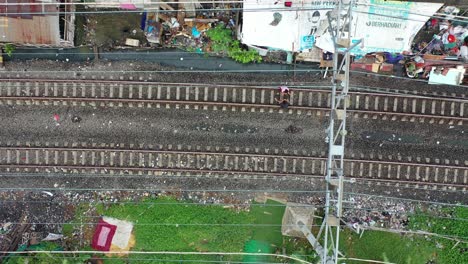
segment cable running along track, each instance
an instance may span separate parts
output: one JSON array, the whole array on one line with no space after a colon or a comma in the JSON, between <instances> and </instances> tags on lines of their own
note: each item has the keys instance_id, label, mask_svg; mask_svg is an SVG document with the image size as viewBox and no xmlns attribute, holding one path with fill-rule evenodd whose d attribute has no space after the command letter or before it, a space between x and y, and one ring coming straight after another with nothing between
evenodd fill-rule
<instances>
[{"instance_id":1,"label":"cable running along track","mask_svg":"<svg viewBox=\"0 0 468 264\"><path fill-rule=\"evenodd\" d=\"M42 80L26 79L20 80L0 79L0 103L11 105L15 104L38 105L44 105L53 104L112 107L176 107L213 109L218 110L267 111L271 112L279 108L275 100L278 96L276 88L272 88L247 86L194 84L155 83L138 81L107 81L85 80ZM461 125L468 120L468 100L428 96L392 94L373 92L351 92L347 102L349 111L354 117L391 120ZM331 101L330 89L316 89L294 88L290 100L289 113L316 115L328 115Z\"/></svg>"},{"instance_id":2,"label":"cable running along track","mask_svg":"<svg viewBox=\"0 0 468 264\"><path fill-rule=\"evenodd\" d=\"M0 170L6 172L90 173L151 175L172 175L176 176L193 175L200 175L236 177L261 177L265 178L286 177L313 177L322 178L326 168L326 158L319 156L311 156L306 153L287 153L276 150L242 149L229 150L216 147L188 147L184 149L180 146L136 148L90 146L85 143L62 147L58 146L50 147L36 146L32 147L14 146L6 146L0 147ZM354 178L359 181L375 181L390 185L413 185L454 190L459 189L466 190L468 178L468 164L432 164L407 160L384 161L377 159L360 159L352 158L346 160L347 178Z\"/></svg>"}]
</instances>

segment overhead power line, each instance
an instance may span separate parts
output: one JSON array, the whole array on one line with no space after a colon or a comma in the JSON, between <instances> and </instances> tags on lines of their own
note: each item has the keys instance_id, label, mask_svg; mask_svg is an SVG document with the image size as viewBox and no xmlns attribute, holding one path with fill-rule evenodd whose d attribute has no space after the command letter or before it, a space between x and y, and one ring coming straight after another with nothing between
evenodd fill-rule
<instances>
[{"instance_id":1,"label":"overhead power line","mask_svg":"<svg viewBox=\"0 0 468 264\"><path fill-rule=\"evenodd\" d=\"M105 188L101 189L91 188L79 188L43 187L41 188L37 187L21 188L15 187L17 188L0 188L0 191L6 192L17 191L47 191L54 192L77 191L97 191L101 192L110 191L128 191L139 192L144 191L155 192L155 191L171 193L172 192L215 192L228 193L230 192L235 193L237 192L242 193L246 192L247 193L251 192L252 193L264 192L269 193L300 193L304 194L309 193L325 193L324 190L317 191L307 190L275 190L261 189L257 190L239 189L193 189L149 189L151 188L145 189L117 188ZM343 192L346 194L354 195L358 195L388 199L409 201L422 203L442 205L448 206L463 207L468 207L468 205L464 204L455 204L449 203L420 200L408 198L394 197L379 195L361 193L349 192ZM403 189L403 186L398 187ZM420 189L424 190L428 191L425 189Z\"/></svg>"},{"instance_id":2,"label":"overhead power line","mask_svg":"<svg viewBox=\"0 0 468 264\"><path fill-rule=\"evenodd\" d=\"M111 190L115 191L126 190L133 190L131 189L111 189L89 188L82 189L54 187L30 188L32 187L16 187L14 188L0 188L0 191L6 191L10 190L15 191L63 191L69 190L78 191L107 191ZM145 178L155 179L152 175L129 175L107 174L102 175L100 174L73 174L75 177L84 178L136 178L140 179ZM57 178L64 177L64 175L52 173L53 174L21 174L5 175L7 174L0 175L0 177L18 178L47 177ZM459 193L464 193L465 191L456 189L454 190L447 190L435 189L430 192ZM201 178L206 179L211 177L207 176L188 175L183 177L186 179L199 179ZM271 178L259 178L255 179L249 178L240 178L235 181L244 180L250 181L255 180L264 181L271 180ZM427 191L427 189L423 187L418 188L414 186L401 186L398 188L416 190L423 190ZM317 178L317 180L321 180L319 175L300 175L294 177L301 177L302 179L313 178ZM158 176L158 179L162 179L181 180L172 176ZM137 191L150 191L153 189L138 189ZM266 190L249 190L252 192L261 192ZM225 192L234 191L240 191L238 190L221 190ZM286 190L283 192L295 192L290 190ZM280 190L274 190L274 192L281 192ZM159 190L154 191L164 191L163 189ZM203 191L212 191L210 190L200 190ZM362 179L362 181L366 181L366 179ZM320 191L312 191L316 193ZM303 192L309 192L308 190Z\"/></svg>"},{"instance_id":3,"label":"overhead power line","mask_svg":"<svg viewBox=\"0 0 468 264\"><path fill-rule=\"evenodd\" d=\"M166 251L118 251L119 254L123 254L128 255L128 254L147 255L223 255L230 256L228 255L237 256L242 256L246 255L255 256L267 256L271 257L284 258L297 261L301 263L313 264L309 262L292 256L280 254L270 253L259 253L237 252L188 252ZM0 254L13 254L24 255L36 253L61 254L102 254L102 251L0 251Z\"/></svg>"},{"instance_id":4,"label":"overhead power line","mask_svg":"<svg viewBox=\"0 0 468 264\"><path fill-rule=\"evenodd\" d=\"M235 264L241 264L246 263L242 261L224 260L208 260L196 259L192 260L188 259L172 259L170 258L166 259L149 257L147 258L136 258L132 256L131 258L119 257L110 257L106 256L104 260L117 260L120 262L123 260L128 260L132 263L140 261L144 261L147 263L149 260L153 263L167 263L171 262L176 263L215 263L220 264L218 263ZM76 257L70 256L60 256L57 254L53 255L54 259L71 259L76 260ZM14 258L34 258L34 255L30 256L18 255L9 255L7 259ZM278 264L281 262L262 262L262 264ZM313 255L302 255L294 254L294 256L302 257L307 256L315 256Z\"/></svg>"},{"instance_id":5,"label":"overhead power line","mask_svg":"<svg viewBox=\"0 0 468 264\"><path fill-rule=\"evenodd\" d=\"M176 202L145 202L145 197L141 197L142 201L127 201L120 199L117 201L105 200L89 201L47 200L17 200L19 199L11 200L0 200L0 203L9 204L53 204L62 205L64 204L77 206L78 205L124 205L155 206L228 206L251 207L258 206L263 208L274 207L285 207L285 204L255 203L235 203L215 202L211 200L204 202L180 202L180 199ZM468 221L468 218L452 217L418 213L419 216L459 221ZM343 208L352 211L369 211L382 210L382 208L359 207L343 206ZM323 208L326 206L319 204L305 204L296 203L293 207L301 207L308 208L312 207L317 208ZM86 218L100 218L100 216L86 216ZM398 211L387 210L383 211L394 213ZM53 224L52 222L47 224Z\"/></svg>"},{"instance_id":6,"label":"overhead power line","mask_svg":"<svg viewBox=\"0 0 468 264\"><path fill-rule=\"evenodd\" d=\"M407 9L395 7L393 6L376 4L368 3L359 3L358 5L375 7L379 9L383 9L400 11L404 12L408 14L416 15L424 17L426 17L429 15L422 13L415 12ZM451 18L464 19L468 19L468 17L466 16L455 15L443 13L436 12L433 16L442 19L446 19L451 20ZM464 21L467 22L468 22L468 21Z\"/></svg>"},{"instance_id":7,"label":"overhead power line","mask_svg":"<svg viewBox=\"0 0 468 264\"><path fill-rule=\"evenodd\" d=\"M413 15L429 18L447 19L452 21L463 22L467 22L468 16L451 15L443 13L435 13L434 15L430 15L416 12L406 9L383 5L368 3L357 3L357 6L364 6L375 7L381 10L390 10L401 11ZM302 6L296 7L283 7L273 8L266 4L264 5L269 7L252 9L240 8L230 8L226 9L220 8L206 9L204 8L196 9L196 11L236 11L240 10L248 12L263 11L305 11L328 10L334 10L330 7L306 7ZM30 6L45 6L49 5L54 6L88 6L91 8L118 8L118 2L105 2L95 3L89 2L87 3L79 2L57 3L47 2L42 3L2 3L0 6L21 6L25 5ZM187 10L174 8L174 10L162 10L159 7L155 8L146 8L143 10L118 10L104 11L104 13L139 13L149 11L172 12L186 11ZM229 0L225 1L218 0L210 1L199 0L199 4L243 4L244 1ZM410 20L423 22L426 21L410 19L403 17L361 11L356 8L355 12L375 15L380 16L396 18L404 20ZM178 2L170 1L166 2L162 1L160 2L152 2L152 4L156 4L160 3L167 4L176 4L193 3L189 1L184 1ZM77 14L82 13L93 13L97 12L102 13L101 11L74 11L70 12L66 11L67 14L73 13ZM25 12L14 13L6 12L4 13L10 15L33 14L31 15L38 14L37 12L33 12L29 13ZM51 14L50 12L43 12L39 14ZM107 5L117 5L113 7L105 6ZM263 4L257 4L257 6L261 6Z\"/></svg>"},{"instance_id":8,"label":"overhead power line","mask_svg":"<svg viewBox=\"0 0 468 264\"><path fill-rule=\"evenodd\" d=\"M239 223L189 223L146 223L136 222L131 224L135 226L153 226L176 227L204 227L202 228L211 227L270 227L280 227L282 226L293 227L297 225L293 224L266 224L244 223L245 224ZM98 224L98 221L92 222L31 222L25 221L27 222L8 222L9 224L13 224L17 225L22 224L47 225L94 225ZM321 225L311 225L312 227L316 227Z\"/></svg>"},{"instance_id":9,"label":"overhead power line","mask_svg":"<svg viewBox=\"0 0 468 264\"><path fill-rule=\"evenodd\" d=\"M152 189L148 188L148 189L141 188L137 189L127 188L105 188L101 189L93 188L72 188L50 187L36 188L32 187L24 188L19 187L17 188L0 188L0 191L62 191L132 191L136 192L143 191L148 191L181 192L242 192L251 192L255 193L259 192L276 193L324 193L323 189L322 191L299 190L283 190L263 189L257 190L239 189L235 190L231 189L204 189L200 190L194 189Z\"/></svg>"},{"instance_id":10,"label":"overhead power line","mask_svg":"<svg viewBox=\"0 0 468 264\"><path fill-rule=\"evenodd\" d=\"M166 10L161 10L159 8L145 8L145 10L111 10L103 11L105 10L85 11L67 11L45 12L5 12L4 15L49 15L72 14L111 14L132 13L155 12L173 13L186 10L182 9ZM269 7L261 8L254 8L250 9L241 7L239 8L202 8L195 10L202 12L211 11L215 12L224 11L232 11L255 12L275 11L278 12L308 11L327 10L331 12L332 8L297 7L289 7L273 8ZM355 12L360 13L392 18L421 22L425 22L428 18L448 19L454 22L466 22L465 20L456 18L448 18L437 15L431 15L409 12L407 13L427 18L423 20L415 19L409 19L405 17L377 13L365 11L355 10ZM58 4L50 3L42 3L45 4L51 4L55 6ZM388 9L388 7L382 6L381 9ZM76 5L76 3L71 3L72 5ZM164 2L168 4L172 2ZM468 17L460 17L465 19Z\"/></svg>"},{"instance_id":11,"label":"overhead power line","mask_svg":"<svg viewBox=\"0 0 468 264\"><path fill-rule=\"evenodd\" d=\"M197 69L187 70L89 70L79 69L72 71L56 71L59 73L69 74L82 73L100 73L105 74L109 73L122 74L139 73L156 74L163 73L167 74L191 73L206 73L223 74L230 73L234 74L262 73L290 73L294 72L299 73L321 72L321 69L311 68L309 69L293 69L263 70L259 69L251 70L226 70L222 69L218 70L201 70ZM378 73L350 70L351 73L363 75L371 75L389 78L401 79L407 81L412 81L426 83L427 85L427 80L410 78L391 75L380 74ZM23 70L10 70L2 72L2 74L9 73L33 74L36 73L50 73L50 70L29 70L26 72ZM450 85L454 87L468 88L468 85ZM309 83L312 84L316 82L304 82L305 84ZM109 78L104 81L111 81ZM200 58L201 62L205 58ZM11 80L16 80L18 79L11 78ZM403 95L407 95L409 94L401 93ZM88 81L92 79L84 79ZM325 86L330 88L330 85ZM95 81L99 81L97 78ZM78 81L82 79L77 79Z\"/></svg>"}]
</instances>

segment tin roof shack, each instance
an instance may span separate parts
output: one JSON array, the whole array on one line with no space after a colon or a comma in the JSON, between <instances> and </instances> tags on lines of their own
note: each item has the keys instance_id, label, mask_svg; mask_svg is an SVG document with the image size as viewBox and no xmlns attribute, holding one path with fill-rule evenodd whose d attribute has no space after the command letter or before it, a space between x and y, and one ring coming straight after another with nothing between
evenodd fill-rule
<instances>
[{"instance_id":1,"label":"tin roof shack","mask_svg":"<svg viewBox=\"0 0 468 264\"><path fill-rule=\"evenodd\" d=\"M73 5L64 5L60 3L72 2L69 0L60 0L60 2L53 0L0 0L0 43L12 43L19 46L38 46L61 47L73 46L74 28L74 22L75 18Z\"/></svg>"}]
</instances>

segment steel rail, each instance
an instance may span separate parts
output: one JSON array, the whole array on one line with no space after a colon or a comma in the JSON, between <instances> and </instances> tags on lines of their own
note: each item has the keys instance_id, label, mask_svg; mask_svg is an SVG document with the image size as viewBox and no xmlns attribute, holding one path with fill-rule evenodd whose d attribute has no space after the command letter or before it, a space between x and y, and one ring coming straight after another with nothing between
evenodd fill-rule
<instances>
[{"instance_id":1,"label":"steel rail","mask_svg":"<svg viewBox=\"0 0 468 264\"><path fill-rule=\"evenodd\" d=\"M164 150L117 148L51 147L32 147L8 146L0 148L0 168L10 171L16 169L36 169L73 170L116 171L184 173L227 174L235 174L268 176L277 177L283 176L292 177L324 178L319 174L323 169L321 164L327 159L323 157L302 156L295 154L269 154L197 151ZM468 170L468 165L453 165L418 163L395 161L369 160L359 159L344 159L349 166L361 167L357 169L351 169L348 177L361 181L371 181L391 183L416 184L463 188L467 187L466 179L457 181L455 176L453 183L445 182L447 178L453 176L446 174L451 170L461 178L466 177ZM397 172L398 179L389 178L392 166L394 170L398 166L414 171L427 169L444 170L445 174L435 180L429 179L429 174L416 180L408 178L400 177L401 172ZM173 157L165 165L141 166L141 158L143 154L158 155L164 155ZM131 153L135 154L130 163L133 164L133 158L137 159L134 163L138 165L118 165L118 162L110 161L110 157L104 155L113 155L112 160L119 160L117 153ZM40 162L35 162L28 164L32 156L38 155L47 151L55 153L56 161ZM66 161L58 162L58 152L68 153L72 152L75 157L81 154L80 160L71 158ZM97 159L90 163L98 163L104 159L106 164L96 165L97 164L86 165L85 159L91 157L92 152ZM376 169L381 170L380 166L387 166L387 177L376 177ZM241 159L240 165L233 166L227 162L226 157ZM200 163L188 158L201 157L205 159L207 163L198 168L194 168ZM318 165L306 164L308 169L304 169L304 161L319 161ZM143 164L150 164L151 157L143 156ZM186 165L180 166L181 161L185 158L180 155L187 155ZM293 163L292 167L286 166L286 162ZM220 168L217 163L222 163L226 166ZM276 160L271 170L272 160ZM282 160L282 164L277 164L277 160ZM248 162L257 164L255 168ZM283 172L279 168L283 164ZM217 165L212 165L215 159ZM30 157L25 161L24 156ZM163 163L163 156L159 162ZM11 155L17 157L12 159ZM302 170L300 165L302 160ZM224 159L215 158L220 157Z\"/></svg>"},{"instance_id":2,"label":"steel rail","mask_svg":"<svg viewBox=\"0 0 468 264\"><path fill-rule=\"evenodd\" d=\"M61 102L65 101L70 102L94 102L125 103L159 104L182 105L210 106L229 107L242 107L259 108L280 109L277 104L264 104L242 103L233 103L219 102L201 101L171 100L149 99L138 99L116 98L92 98L70 97L25 97L9 96L11 97L0 96L0 100L29 101L33 102L48 101L57 101ZM353 110L348 109L347 111L351 113L372 115L391 116L418 118L422 118L463 122L468 121L468 117L448 116L435 115L411 113L391 112L367 110ZM285 111L289 110L312 111L330 112L330 108L326 107L293 106L290 105Z\"/></svg>"},{"instance_id":3,"label":"steel rail","mask_svg":"<svg viewBox=\"0 0 468 264\"><path fill-rule=\"evenodd\" d=\"M0 84L5 82L28 83L26 82L35 83L47 83L45 82L54 83L101 84L112 84L141 85L156 85L171 86L175 87L180 86L205 87L215 87L238 88L261 89L269 90L276 89L276 87L268 86L221 84L199 83L195 84L191 83L170 83L164 82L119 80L77 79L37 79L31 78L22 79L0 78ZM427 99L445 101L468 103L468 99L460 98L447 97L447 95L437 94L432 94L438 97L431 96L431 94L418 94L411 93L399 94L383 91L376 92L360 91L349 91L348 94L395 97L399 98L416 99ZM311 92L318 92L331 93L331 89L316 89L315 86L311 88L296 86L290 86L294 91ZM330 86L328 85L319 85L318 87Z\"/></svg>"},{"instance_id":4,"label":"steel rail","mask_svg":"<svg viewBox=\"0 0 468 264\"><path fill-rule=\"evenodd\" d=\"M6 79L8 84L5 89L5 82L0 82L0 101L5 101L11 105L12 101L21 102L66 102L111 103L148 104L170 104L237 107L270 108L279 108L275 101L277 94L276 88L257 86L220 85L207 84L163 83L136 81L80 80L31 80L34 84L43 83L45 87L32 86L26 80L15 80ZM468 120L468 100L455 98L442 98L409 94L403 95L397 94L362 92L349 92L350 96L348 109L350 113L361 114L366 118L369 114L374 118L381 116L391 116L394 121L396 117L415 119L419 118L423 121L429 118L431 123L436 119L441 122L446 120L460 124ZM289 109L296 110L329 112L330 89L315 89L295 88L291 95ZM60 87L56 85L49 87L49 83L63 83ZM12 89L16 89L16 95L13 95ZM64 87L73 83L74 87ZM100 96L95 92L100 88ZM25 82L30 86L22 87ZM108 83L110 87L102 87ZM84 86L91 83L92 87ZM128 85L124 91L123 85ZM64 89L59 94L58 89ZM82 95L78 96L78 89ZM237 94L236 89L241 89ZM232 89L229 93L226 89ZM68 92L71 96L65 96ZM35 92L35 96L30 95Z\"/></svg>"}]
</instances>

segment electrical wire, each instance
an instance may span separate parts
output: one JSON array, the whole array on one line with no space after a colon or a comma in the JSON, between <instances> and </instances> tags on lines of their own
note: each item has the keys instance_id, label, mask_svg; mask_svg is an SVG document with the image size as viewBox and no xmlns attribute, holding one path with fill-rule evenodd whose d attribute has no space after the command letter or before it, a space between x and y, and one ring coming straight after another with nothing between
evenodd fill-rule
<instances>
[{"instance_id":1,"label":"electrical wire","mask_svg":"<svg viewBox=\"0 0 468 264\"><path fill-rule=\"evenodd\" d=\"M61 205L65 204L74 205L115 205L132 205L165 206L182 206L186 207L191 206L237 206L241 207L245 206L276 207L285 207L285 204L279 204L257 203L230 203L209 201L207 202L194 202L190 203L186 202L179 202L179 200L176 202L153 202L131 201L91 201L87 202L77 201L64 201L44 200L36 201L27 200L29 201L13 200L0 200L0 204L4 203L7 204L21 203L32 204L56 204ZM323 208L324 206L308 204L298 204L300 203L294 205L294 207L306 207ZM147 198L150 199L150 197L142 197L143 200ZM361 209L366 211L367 209Z\"/></svg>"},{"instance_id":2,"label":"electrical wire","mask_svg":"<svg viewBox=\"0 0 468 264\"><path fill-rule=\"evenodd\" d=\"M166 263L170 262L181 263L216 263L237 264L242 264L246 262L240 261L241 262L230 260L206 260L196 259L192 260L188 259L174 259L148 258L138 258L125 256L123 257L112 257L106 256L101 258L105 260L120 260L118 261L126 260L131 261L130 263L141 261L151 261L154 263ZM15 254L4 257L5 259L14 258L33 258L36 256L32 255L33 256L15 255ZM55 259L71 259L76 260L76 257L56 256L60 254L55 254L57 255L51 256ZM263 262L260 264L278 264L283 262ZM294 254L294 256L305 257L311 257L316 255L302 255Z\"/></svg>"},{"instance_id":3,"label":"electrical wire","mask_svg":"<svg viewBox=\"0 0 468 264\"><path fill-rule=\"evenodd\" d=\"M371 75L375 76L391 78L396 79L404 80L409 81L413 81L425 83L427 84L428 82L427 80L410 78L392 75L388 75L371 72L364 72L360 71L350 70L351 73L356 73L364 75ZM449 86L464 88L468 88L468 85L451 85ZM441 84L446 85L446 84L441 83Z\"/></svg>"},{"instance_id":4,"label":"electrical wire","mask_svg":"<svg viewBox=\"0 0 468 264\"><path fill-rule=\"evenodd\" d=\"M377 7L375 8L386 10L384 9L391 10L402 11L408 14L416 15L426 17L427 15L428 14L414 12L407 9L395 7L387 5L374 4L370 3L357 3L357 5L366 6ZM437 18L450 20L450 18L455 18L463 20L468 18L467 16L451 15L452 14L440 13L436 12L435 14L434 12L434 16L438 16ZM464 22L468 22L468 21L464 21Z\"/></svg>"},{"instance_id":5,"label":"electrical wire","mask_svg":"<svg viewBox=\"0 0 468 264\"><path fill-rule=\"evenodd\" d=\"M70 174L75 177L84 178L135 178L139 179L146 178L158 180L162 179L181 180L173 176L161 175L156 179L151 175L143 175L99 174ZM18 174L0 174L0 177L9 178L40 178L44 177L51 178L70 177L59 173L35 174ZM303 180L314 178L318 180L324 180L322 175L298 175L293 177ZM59 188L65 191L68 190L102 191L117 190L115 191L124 190L132 190L130 189L83 189L63 188ZM271 177L266 177L254 178L248 177L250 178L242 178L234 179L237 181L241 180L253 181L251 180L262 181L268 181L272 179ZM210 176L186 175L183 180L188 179L213 179ZM445 190L435 189L430 192L458 193L463 193L466 191L460 190ZM423 187L405 186L400 186L401 189L423 190L427 191L427 189ZM34 188L22 187L10 188L15 191L28 190L37 190ZM51 187L43 187L42 191L54 191L55 188L51 189ZM251 190L254 192L260 192L266 190ZM363 178L358 180L366 181L370 179ZM0 187L0 191L8 190L8 188L4 189ZM146 189L139 189L138 191L149 191ZM421 182L422 186L429 183ZM225 180L221 178L216 178L214 179ZM159 192L164 190L155 190ZM232 190L224 190L228 192Z\"/></svg>"},{"instance_id":6,"label":"electrical wire","mask_svg":"<svg viewBox=\"0 0 468 264\"><path fill-rule=\"evenodd\" d=\"M467 101L468 99L462 96L451 96L439 94L436 95L432 94L415 94L403 92L399 89L395 89L385 88L386 90L382 87L363 86L361 85L353 86L349 86L350 90L351 91L378 92L382 94L399 95L403 95L409 98L434 99L445 99ZM202 86L209 86L224 87L235 86L240 88L263 89L277 89L278 85L249 85L252 83L228 84L196 83L197 84L189 83L169 83L141 81L136 80L129 83L123 83L120 85L181 85L181 84L195 87ZM309 85L305 84L301 85L287 85L291 88L302 89L308 89L312 90L317 89L322 89L331 90L331 85L320 85L313 82L308 82L315 85ZM118 85L118 83L112 83L113 80L105 79L107 80L100 80L86 79L84 80L93 82L89 82L79 83L80 87L93 87L98 84ZM25 80L21 79L15 80L13 78L11 82L23 83L24 82L38 82L36 83L49 82L46 80ZM321 71L319 70L307 70L312 72ZM78 79L75 81L78 82L82 80ZM60 82L60 79L55 80ZM391 77L386 75L382 76ZM465 86L459 85L463 87Z\"/></svg>"},{"instance_id":7,"label":"electrical wire","mask_svg":"<svg viewBox=\"0 0 468 264\"><path fill-rule=\"evenodd\" d=\"M237 252L187 252L165 251L118 251L119 254L123 254L154 255L225 255L242 256L246 255L253 256L266 256L271 257L284 258L297 261L301 263L313 264L309 262L292 256L280 254L270 253L259 253ZM0 254L18 254L22 255L25 254L37 253L60 254L102 254L102 251L82 251L76 250L74 251L0 251Z\"/></svg>"},{"instance_id":8,"label":"electrical wire","mask_svg":"<svg viewBox=\"0 0 468 264\"><path fill-rule=\"evenodd\" d=\"M0 188L0 191L10 191L14 190L19 191L77 191L132 191L136 192L147 191L157 192L155 191L166 192L233 192L231 193L240 192L240 193L247 192L251 192L258 193L256 192L277 193L325 193L325 191L298 190L283 190L263 189L257 190L239 189L235 190L225 189L210 189L212 190L205 189L201 190L191 189L172 189L174 190L166 189L147 189L141 188L137 189L127 188L105 188L101 189L91 188L60 188L62 187L54 188L56 187L47 188L27 187L23 188L19 187L20 188Z\"/></svg>"},{"instance_id":9,"label":"electrical wire","mask_svg":"<svg viewBox=\"0 0 468 264\"><path fill-rule=\"evenodd\" d=\"M232 73L240 73L244 74L253 73L302 73L321 72L321 69L312 69L299 69L291 70L293 69L265 70L256 69L254 70L223 70L200 70L196 69L190 70L86 70L64 71L57 71L60 73L70 74L83 73L113 73L117 74L128 73L144 73L155 74L166 73L170 74L187 73L213 73L217 74ZM377 73L360 71L350 70L350 72L362 75L370 75L389 78L399 79L407 81L414 81L423 83L427 84L427 80L409 78L392 75L386 75ZM51 71L45 70L29 70L25 73L31 74L38 73L48 73ZM4 71L3 74L16 73L20 73L24 75L25 71L19 70L13 70L9 71ZM450 85L453 87L468 88L468 85ZM403 95L407 95L409 94L401 93ZM112 80L106 79L107 82ZM308 83L316 83L314 82L305 82ZM77 81L81 81L78 78ZM90 78L85 80L91 80ZM152 82L146 82L149 84Z\"/></svg>"},{"instance_id":10,"label":"electrical wire","mask_svg":"<svg viewBox=\"0 0 468 264\"><path fill-rule=\"evenodd\" d=\"M155 74L162 73L264 73L269 72L273 73L284 72L293 72L294 70L285 69L273 70L262 70L258 69L252 70L209 70L201 70L195 69L193 70L152 70L144 71L122 70L112 70L108 71L104 70L88 71L81 70L71 71L60 71L58 72L73 73L120 73L118 74L125 73L136 73L134 72L143 73L151 73ZM43 70L26 71L28 72L17 70L19 71L5 71L0 73L18 72L19 73L51 73L47 70ZM304 72L306 73L311 72L319 72L321 69L297 69L296 72ZM79 81L79 79L76 80Z\"/></svg>"},{"instance_id":11,"label":"electrical wire","mask_svg":"<svg viewBox=\"0 0 468 264\"><path fill-rule=\"evenodd\" d=\"M374 13L368 11L354 10L354 12L399 19L404 20L411 20L420 22L424 22L429 18L447 19L456 22L466 22L467 16L454 16L446 17L446 14L436 13L434 15L430 15L419 13L404 9L382 5L367 3L357 3L356 6L369 6L376 7L381 10L392 10L403 11L408 14L426 17L427 19L421 20L409 19L405 17ZM204 8L196 9L196 11L236 11L241 10L245 12L278 11L286 12L289 11L305 11L328 10L333 10L333 8L313 7L283 7L273 8L268 5L268 7L251 9L243 8L210 8L212 9ZM147 11L174 12L185 11L184 9L162 10L158 7L156 8L145 8L145 10L118 10L106 11L106 13L133 13L131 12L141 13ZM74 2L70 3L62 3L58 6L66 6L73 5L71 6L83 5L98 8L105 8L101 5L112 4L119 5L119 3L110 2L98 3L87 3ZM57 6L57 3L5 3L0 6L19 5L34 5L45 6L50 5ZM244 1L199 1L202 5L203 3L210 4L218 3L220 4L233 3L237 4L244 3ZM40 13L35 12L17 12L19 13L4 12L8 15L16 15L27 14L32 15ZM84 12L76 11L66 11L62 12L67 14L74 13L72 14L88 13L95 12L91 11ZM169 4L190 3L192 2L162 2L160 3ZM39 14L50 14L50 12L42 12ZM158 4L155 2L151 4Z\"/></svg>"},{"instance_id":12,"label":"electrical wire","mask_svg":"<svg viewBox=\"0 0 468 264\"><path fill-rule=\"evenodd\" d=\"M0 191L6 192L11 191L51 191L55 192L74 191L128 191L139 192L143 191L162 192L219 192L224 193L228 192L235 193L237 192L242 193L246 192L247 193L251 192L254 193L262 192L267 193L299 193L303 194L310 193L324 193L327 191L321 190L322 191L302 190L274 190L260 189L256 190L240 189L235 190L229 189L198 189L174 189L170 190L166 189L141 189L121 188L107 189L85 188L57 188L53 187L49 188L27 187L29 188L0 188ZM413 199L409 198L394 197L379 195L369 194L350 192L344 192L345 194L366 196L373 197L395 200L399 200L423 203L429 204L433 204L457 207L464 207L468 208L468 205L448 203ZM402 188L401 186L398 188Z\"/></svg>"},{"instance_id":13,"label":"electrical wire","mask_svg":"<svg viewBox=\"0 0 468 264\"><path fill-rule=\"evenodd\" d=\"M425 204L433 204L445 206L459 207L468 208L468 204L456 204L450 203L438 202L422 200L413 199L409 198L393 197L380 195L368 194L359 193L351 192L343 192L346 194L355 195L359 195L371 197L375 197L388 199L393 200L400 200L404 201L417 202ZM402 188L400 187L399 187L397 188Z\"/></svg>"},{"instance_id":14,"label":"electrical wire","mask_svg":"<svg viewBox=\"0 0 468 264\"><path fill-rule=\"evenodd\" d=\"M239 227L237 228L246 227L282 227L280 226L290 227L297 226L294 224L269 224L241 223L157 223L151 222L153 223L146 223L136 222L131 224L134 226L151 226L174 227L204 227L202 228L211 227ZM40 225L97 225L98 221L93 222L7 222L10 224L21 225L19 224ZM310 225L313 227L319 227L322 225Z\"/></svg>"},{"instance_id":15,"label":"electrical wire","mask_svg":"<svg viewBox=\"0 0 468 264\"><path fill-rule=\"evenodd\" d=\"M114 14L137 13L151 12L162 13L169 13L186 12L186 9L162 10L159 7L155 8L145 8L145 10L119 10L103 11L105 10L97 11L99 10L91 11L55 11L33 12L5 12L1 15L9 16L32 15L60 15L73 14L77 15L90 14ZM307 8L295 7L287 8L289 7L273 8L269 7L261 8L241 8L204 8L196 9L197 12L218 12L222 11L227 12L231 11L254 12L264 12L268 11L283 12L292 12L309 11L326 10L330 11L333 8Z\"/></svg>"},{"instance_id":16,"label":"electrical wire","mask_svg":"<svg viewBox=\"0 0 468 264\"><path fill-rule=\"evenodd\" d=\"M59 188L51 187L36 188L18 187L12 187L10 188L0 188L0 191L6 191L10 190L15 191L57 191L58 188L61 191L123 191L129 191L134 190L132 189L115 188L113 189L99 189L95 188L91 189L83 188L73 188L57 187ZM440 189L432 190L427 190L427 188L421 187L418 188L413 186L401 186L398 188L410 190L428 191L433 192L448 193L455 194L464 193L467 191L459 190L438 190ZM303 190L305 191L291 190L244 190L247 192L275 192L279 193L283 192L288 193L315 193L326 192L324 191L311 191ZM163 191L165 190L147 189L134 189L136 191ZM244 191L238 190L223 190L225 192L242 192ZM220 192L222 190L198 190L198 191ZM197 190L185 190L183 191L190 192L196 192ZM168 190L176 192L181 190ZM245 180L252 180L250 177ZM243 180L245 179L235 179L238 180ZM33 176L26 176L29 177L35 177ZM266 180L272 180L270 179L263 179ZM193 177L196 178L201 178L199 177Z\"/></svg>"},{"instance_id":17,"label":"electrical wire","mask_svg":"<svg viewBox=\"0 0 468 264\"><path fill-rule=\"evenodd\" d=\"M340 257L337 259L342 260L350 260L364 262L375 264L375 263L388 264L397 264L397 263L385 261L373 260L369 259L353 258Z\"/></svg>"},{"instance_id":18,"label":"electrical wire","mask_svg":"<svg viewBox=\"0 0 468 264\"><path fill-rule=\"evenodd\" d=\"M0 200L0 204L49 204L47 205L55 204L60 206L64 204L76 206L85 205L95 206L100 205L110 206L111 205L132 205L147 206L151 207L156 206L180 206L184 207L191 206L229 206L249 207L256 206L268 208L269 207L285 207L285 204L254 203L230 203L210 201L206 202L181 202L178 200L175 202L155 202L133 201L115 201L97 200L100 198L93 198L97 201L66 201L62 200L58 201L54 200L17 200L19 199L11 200ZM468 218L452 217L418 213L418 216L422 216L432 218L436 218L460 221L468 221ZM358 207L343 206L344 209L348 209L350 211L372 211L381 210L380 208ZM315 204L306 204L296 203L293 207L316 208L325 208L325 205ZM86 218L98 218L101 216L86 216ZM389 210L383 210L392 213L395 211ZM140 197L144 200L150 197Z\"/></svg>"},{"instance_id":19,"label":"electrical wire","mask_svg":"<svg viewBox=\"0 0 468 264\"><path fill-rule=\"evenodd\" d=\"M162 10L158 7L159 8L145 8L145 10L123 10L101 11L75 11L39 12L8 12L2 13L8 16L17 15L49 15L72 14L110 14L133 13L141 13L146 12L157 11L165 13L173 13L181 11L187 11L182 9L166 10ZM276 12L297 12L301 11L333 10L333 8L325 8L303 7L285 7L273 8L269 7L261 8L239 8L203 8L195 10L199 12L214 11L232 11L255 12L263 12L267 11ZM405 17L385 14L381 14L367 11L353 10L353 12L372 15L391 18L420 22L426 22L428 18L448 19L437 15L424 15L416 13L412 13L419 16L426 17L426 20L410 19ZM461 19L450 18L451 21L456 22L467 22Z\"/></svg>"}]
</instances>

